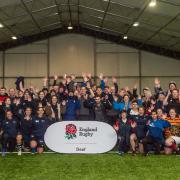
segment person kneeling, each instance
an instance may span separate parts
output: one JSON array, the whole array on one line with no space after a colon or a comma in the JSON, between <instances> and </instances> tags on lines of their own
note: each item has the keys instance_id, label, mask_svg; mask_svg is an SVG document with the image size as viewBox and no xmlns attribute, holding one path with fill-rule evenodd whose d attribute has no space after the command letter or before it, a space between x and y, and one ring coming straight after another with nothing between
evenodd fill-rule
<instances>
[{"instance_id":1,"label":"person kneeling","mask_svg":"<svg viewBox=\"0 0 180 180\"><path fill-rule=\"evenodd\" d=\"M50 119L47 118L44 114L44 109L41 107L39 107L37 111L37 115L32 121L32 131L30 145L32 152L33 155L36 151L36 149L38 153L43 153L44 151L44 145L45 147L44 139L44 135L46 131L46 130L50 124L51 124Z\"/></svg>"},{"instance_id":2,"label":"person kneeling","mask_svg":"<svg viewBox=\"0 0 180 180\"><path fill-rule=\"evenodd\" d=\"M142 143L144 147L144 155L146 156L148 153L148 144L151 144L155 146L155 154L160 154L161 145L165 144L164 143L164 138L163 133L164 129L169 127L171 126L169 122L165 120L159 119L157 117L157 113L156 111L152 111L152 121L151 119L148 123L148 130L147 135L142 141Z\"/></svg>"}]
</instances>

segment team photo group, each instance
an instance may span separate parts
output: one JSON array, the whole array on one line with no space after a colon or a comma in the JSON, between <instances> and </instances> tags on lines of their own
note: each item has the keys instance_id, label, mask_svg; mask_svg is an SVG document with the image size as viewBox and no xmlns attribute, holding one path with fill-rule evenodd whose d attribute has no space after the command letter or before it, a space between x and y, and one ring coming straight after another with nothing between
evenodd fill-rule
<instances>
[{"instance_id":1,"label":"team photo group","mask_svg":"<svg viewBox=\"0 0 180 180\"><path fill-rule=\"evenodd\" d=\"M158 154L180 154L180 92L175 81L170 81L164 90L161 86L160 79L154 78L154 90L144 86L141 95L136 85L131 89L128 87L122 87L115 77L109 79L102 74L95 80L90 73L82 73L82 81L78 80L74 75L65 75L60 79L55 74L53 82L50 86L49 79L45 78L42 81L42 88L38 90L35 86L26 87L26 79L23 77L18 77L15 83L17 88L12 88L0 87L0 137L2 157L6 157L8 152L17 152L18 155L22 155L22 152L28 152L34 154L50 151L44 141L44 135L48 127L55 123L63 121L87 121L96 121L106 123L113 127L117 134L117 142L114 149L121 156L126 153L130 153L134 156L139 153L146 157L149 153Z\"/></svg>"}]
</instances>

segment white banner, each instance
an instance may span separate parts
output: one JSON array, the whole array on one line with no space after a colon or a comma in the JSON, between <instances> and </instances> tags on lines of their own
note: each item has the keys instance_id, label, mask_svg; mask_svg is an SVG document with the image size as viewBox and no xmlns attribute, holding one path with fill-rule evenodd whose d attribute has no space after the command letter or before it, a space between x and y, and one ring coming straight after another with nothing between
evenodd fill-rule
<instances>
[{"instance_id":1,"label":"white banner","mask_svg":"<svg viewBox=\"0 0 180 180\"><path fill-rule=\"evenodd\" d=\"M51 125L47 130L44 137L45 141L46 144L48 148L56 152L63 153L84 153L82 154L89 153L87 154L96 153L103 153L111 150L116 145L117 139L117 135L114 129L108 124L102 122L94 121L62 121L64 122L59 122Z\"/></svg>"}]
</instances>

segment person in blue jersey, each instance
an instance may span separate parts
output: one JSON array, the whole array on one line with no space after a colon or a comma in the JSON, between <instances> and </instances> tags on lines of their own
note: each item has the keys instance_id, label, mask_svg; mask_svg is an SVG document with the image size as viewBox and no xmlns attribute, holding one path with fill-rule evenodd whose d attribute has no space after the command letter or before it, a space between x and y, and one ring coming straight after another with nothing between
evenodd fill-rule
<instances>
[{"instance_id":1,"label":"person in blue jersey","mask_svg":"<svg viewBox=\"0 0 180 180\"><path fill-rule=\"evenodd\" d=\"M65 108L66 108L64 116L64 120L77 120L79 115L79 111L81 107L80 102L78 98L79 97L74 96L74 92L73 91L69 91L69 94L67 98Z\"/></svg>"},{"instance_id":2,"label":"person in blue jersey","mask_svg":"<svg viewBox=\"0 0 180 180\"><path fill-rule=\"evenodd\" d=\"M37 150L37 153L43 153L45 145L44 140L44 135L46 131L46 130L50 124L54 122L50 120L50 119L45 116L45 113L44 108L40 107L37 110L37 116L34 117L32 121L32 129L30 145L32 152L32 154L36 152Z\"/></svg>"},{"instance_id":3,"label":"person in blue jersey","mask_svg":"<svg viewBox=\"0 0 180 180\"><path fill-rule=\"evenodd\" d=\"M12 112L11 110L7 110L5 113L5 119L3 119L1 126L1 131L2 137L1 141L2 145L2 156L5 156L7 151L13 152L15 149L15 148L17 144L18 155L21 155L22 139L22 135L20 133L20 128L18 120L14 117Z\"/></svg>"},{"instance_id":4,"label":"person in blue jersey","mask_svg":"<svg viewBox=\"0 0 180 180\"><path fill-rule=\"evenodd\" d=\"M143 106L140 106L138 109L138 115L131 116L131 120L133 121L133 127L131 129L130 142L132 150L132 155L136 155L136 147L138 144L138 151L141 153L143 153L143 149L142 140L146 135L147 131L147 124L148 118L145 114L145 111Z\"/></svg>"},{"instance_id":5,"label":"person in blue jersey","mask_svg":"<svg viewBox=\"0 0 180 180\"><path fill-rule=\"evenodd\" d=\"M144 147L144 155L146 156L148 153L148 149L147 145L149 144L153 144L155 147L155 154L160 154L160 151L161 147L164 143L164 134L163 136L164 129L169 127L172 125L167 121L162 119L158 119L156 111L152 111L151 115L152 117L151 121L150 119L147 125L148 131L146 136L142 141L142 143Z\"/></svg>"},{"instance_id":6,"label":"person in blue jersey","mask_svg":"<svg viewBox=\"0 0 180 180\"><path fill-rule=\"evenodd\" d=\"M122 102L118 102L118 98L116 96L114 99L113 105L114 109L120 111L120 113L123 109L124 110L128 111L130 108L130 103L131 105L130 101L128 93L127 95L126 93L123 97L123 101Z\"/></svg>"},{"instance_id":7,"label":"person in blue jersey","mask_svg":"<svg viewBox=\"0 0 180 180\"><path fill-rule=\"evenodd\" d=\"M33 120L32 113L32 109L30 107L26 107L26 109L25 109L23 117L21 117L20 125L20 129L23 139L23 147L24 151L29 151L30 149L30 144L32 129L32 124Z\"/></svg>"}]
</instances>

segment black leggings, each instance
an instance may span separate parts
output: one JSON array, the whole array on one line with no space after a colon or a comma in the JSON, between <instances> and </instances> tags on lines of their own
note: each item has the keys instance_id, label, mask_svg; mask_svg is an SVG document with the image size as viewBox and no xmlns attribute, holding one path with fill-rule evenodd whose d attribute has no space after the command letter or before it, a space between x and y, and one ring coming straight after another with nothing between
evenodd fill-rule
<instances>
[{"instance_id":1,"label":"black leggings","mask_svg":"<svg viewBox=\"0 0 180 180\"><path fill-rule=\"evenodd\" d=\"M16 137L12 137L7 134L3 134L2 137L2 142L1 140L2 146L2 148L4 148L11 152L13 152L15 150L16 144Z\"/></svg>"}]
</instances>

